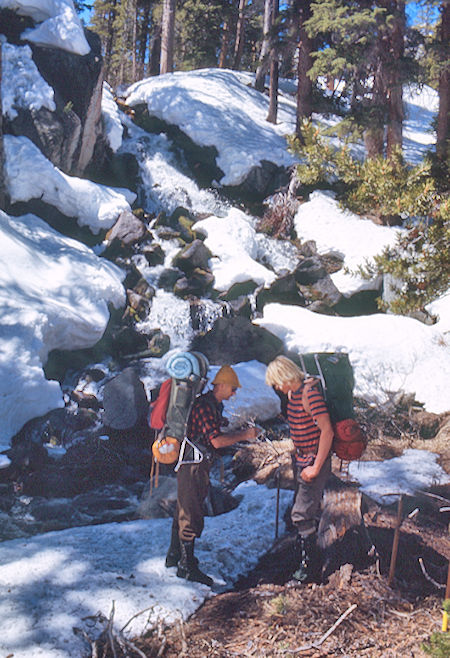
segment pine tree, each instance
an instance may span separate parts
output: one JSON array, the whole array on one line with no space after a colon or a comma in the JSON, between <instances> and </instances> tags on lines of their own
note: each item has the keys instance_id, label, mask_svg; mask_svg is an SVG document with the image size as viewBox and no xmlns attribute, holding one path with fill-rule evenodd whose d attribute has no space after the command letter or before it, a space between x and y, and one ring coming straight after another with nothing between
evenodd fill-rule
<instances>
[{"instance_id":1,"label":"pine tree","mask_svg":"<svg viewBox=\"0 0 450 658\"><path fill-rule=\"evenodd\" d=\"M162 26L161 31L161 46L160 69L161 74L173 72L174 61L175 19L175 14L176 0L163 0Z\"/></svg>"},{"instance_id":2,"label":"pine tree","mask_svg":"<svg viewBox=\"0 0 450 658\"><path fill-rule=\"evenodd\" d=\"M2 107L2 97L0 92L0 209L5 209L5 196L6 192L5 188L4 165L4 153L3 142ZM0 43L0 83L2 78L2 47Z\"/></svg>"},{"instance_id":3,"label":"pine tree","mask_svg":"<svg viewBox=\"0 0 450 658\"><path fill-rule=\"evenodd\" d=\"M312 80L310 73L312 66L313 37L307 30L306 25L312 14L311 0L298 0L299 29L298 59L297 78L297 100L296 123L296 132L297 136L301 137L301 127L302 123L305 118L310 118L312 113Z\"/></svg>"},{"instance_id":4,"label":"pine tree","mask_svg":"<svg viewBox=\"0 0 450 658\"><path fill-rule=\"evenodd\" d=\"M177 9L176 33L176 52L175 56L176 68L180 70L189 70L197 68L214 67L218 65L218 58L222 48L222 68L224 68L229 47L229 27L233 9L230 3L225 0L184 0Z\"/></svg>"},{"instance_id":5,"label":"pine tree","mask_svg":"<svg viewBox=\"0 0 450 658\"><path fill-rule=\"evenodd\" d=\"M279 67L278 62L278 35L277 31L279 10L279 0L271 0L271 23L270 46L269 61L270 59L270 75L269 98L269 107L267 121L274 124L277 122L278 104Z\"/></svg>"},{"instance_id":6,"label":"pine tree","mask_svg":"<svg viewBox=\"0 0 450 658\"><path fill-rule=\"evenodd\" d=\"M343 96L350 101L352 113L352 124L364 132L367 154L372 157L383 152L385 127L389 125L390 150L401 142L402 111L401 106L401 89L409 70L409 57L404 54L403 46L404 32L404 3L400 0L361 0L357 2L347 2L343 0L325 0L311 3L311 16L306 22L306 29L310 37L320 36L322 47L312 54L313 63L308 75L313 79L322 76L332 76L342 82Z\"/></svg>"}]
</instances>

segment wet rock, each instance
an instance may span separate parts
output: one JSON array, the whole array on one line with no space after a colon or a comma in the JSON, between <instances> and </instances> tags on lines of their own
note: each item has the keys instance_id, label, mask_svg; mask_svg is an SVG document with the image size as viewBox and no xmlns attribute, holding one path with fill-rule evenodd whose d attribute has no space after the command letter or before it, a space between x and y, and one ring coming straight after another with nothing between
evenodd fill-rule
<instances>
[{"instance_id":1,"label":"wet rock","mask_svg":"<svg viewBox=\"0 0 450 658\"><path fill-rule=\"evenodd\" d=\"M147 349L150 356L154 357L159 358L168 352L170 348L170 337L166 334L165 334L160 330L156 328L151 334L148 340L148 345Z\"/></svg>"},{"instance_id":2,"label":"wet rock","mask_svg":"<svg viewBox=\"0 0 450 658\"><path fill-rule=\"evenodd\" d=\"M139 219L130 211L125 211L120 214L118 219L115 224L106 235L106 239L108 243L103 254L104 257L113 259L119 255L124 255L133 253L134 246L151 237L145 223Z\"/></svg>"},{"instance_id":3,"label":"wet rock","mask_svg":"<svg viewBox=\"0 0 450 658\"><path fill-rule=\"evenodd\" d=\"M180 269L176 268L168 268L163 271L159 278L158 285L161 289L162 288L167 291L172 292L175 285L178 280L184 277L184 273Z\"/></svg>"},{"instance_id":4,"label":"wet rock","mask_svg":"<svg viewBox=\"0 0 450 658\"><path fill-rule=\"evenodd\" d=\"M188 277L183 277L177 280L174 287L174 293L182 298L186 298L189 296L195 296L200 297L205 295L207 291L211 289L214 282L214 277L211 273L200 268L196 268Z\"/></svg>"},{"instance_id":5,"label":"wet rock","mask_svg":"<svg viewBox=\"0 0 450 658\"><path fill-rule=\"evenodd\" d=\"M135 292L132 290L128 289L126 290L128 305L124 317L130 316L139 319L143 319L147 316L150 309L150 302L148 298Z\"/></svg>"},{"instance_id":6,"label":"wet rock","mask_svg":"<svg viewBox=\"0 0 450 658\"><path fill-rule=\"evenodd\" d=\"M139 332L133 326L125 326L127 327L122 327L113 333L113 354L121 356L129 354L134 354L146 350L148 347L148 340L147 336Z\"/></svg>"},{"instance_id":7,"label":"wet rock","mask_svg":"<svg viewBox=\"0 0 450 658\"><path fill-rule=\"evenodd\" d=\"M209 271L208 261L212 256L211 252L201 240L196 239L190 244L183 248L175 257L173 261L174 266L180 269L188 275L198 268L205 271Z\"/></svg>"},{"instance_id":8,"label":"wet rock","mask_svg":"<svg viewBox=\"0 0 450 658\"><path fill-rule=\"evenodd\" d=\"M149 245L145 245L142 250L142 253L146 259L150 266L162 265L165 259L165 255L163 250L159 244L151 244Z\"/></svg>"},{"instance_id":9,"label":"wet rock","mask_svg":"<svg viewBox=\"0 0 450 658\"><path fill-rule=\"evenodd\" d=\"M104 386L103 399L104 412L103 421L105 425L114 429L131 429L141 420L146 417L148 409L148 404L143 384L134 368L129 367L124 369L121 373L112 379Z\"/></svg>"},{"instance_id":10,"label":"wet rock","mask_svg":"<svg viewBox=\"0 0 450 658\"><path fill-rule=\"evenodd\" d=\"M263 328L254 325L244 317L238 316L229 318L219 318L215 323L212 329L203 336L194 337L192 348L205 354L211 363L220 365L256 359L261 362L267 364L276 356L283 353L284 349L283 342L278 338Z\"/></svg>"},{"instance_id":11,"label":"wet rock","mask_svg":"<svg viewBox=\"0 0 450 658\"><path fill-rule=\"evenodd\" d=\"M226 291L219 294L218 298L225 301L231 301L237 299L242 296L246 296L252 294L256 289L258 284L252 280L247 280L249 281L239 282L234 284Z\"/></svg>"},{"instance_id":12,"label":"wet rock","mask_svg":"<svg viewBox=\"0 0 450 658\"><path fill-rule=\"evenodd\" d=\"M277 303L293 305L306 306L305 298L298 288L294 275L290 273L280 277L273 282L268 288L261 288L256 296L256 308L260 312L267 303Z\"/></svg>"},{"instance_id":13,"label":"wet rock","mask_svg":"<svg viewBox=\"0 0 450 658\"><path fill-rule=\"evenodd\" d=\"M327 272L319 258L311 257L305 259L298 264L293 274L296 281L302 285L308 285L316 283L321 279L327 276Z\"/></svg>"},{"instance_id":14,"label":"wet rock","mask_svg":"<svg viewBox=\"0 0 450 658\"><path fill-rule=\"evenodd\" d=\"M241 296L235 299L234 299L228 303L232 311L232 315L241 316L250 319L252 315L253 311L252 306L247 296Z\"/></svg>"}]
</instances>

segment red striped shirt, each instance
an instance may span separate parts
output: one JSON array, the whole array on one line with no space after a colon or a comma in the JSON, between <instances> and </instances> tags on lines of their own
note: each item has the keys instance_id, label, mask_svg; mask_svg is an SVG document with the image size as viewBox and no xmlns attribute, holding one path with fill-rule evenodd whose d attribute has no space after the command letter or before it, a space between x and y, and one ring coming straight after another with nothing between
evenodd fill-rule
<instances>
[{"instance_id":1,"label":"red striped shirt","mask_svg":"<svg viewBox=\"0 0 450 658\"><path fill-rule=\"evenodd\" d=\"M292 393L287 405L287 415L290 431L290 435L296 449L296 459L298 464L303 467L310 465L314 462L314 457L317 452L318 448L321 431L315 421L321 415L328 414L328 410L322 394L317 388L308 388L307 397L312 415L306 412L303 406L302 399L304 384L298 390Z\"/></svg>"}]
</instances>

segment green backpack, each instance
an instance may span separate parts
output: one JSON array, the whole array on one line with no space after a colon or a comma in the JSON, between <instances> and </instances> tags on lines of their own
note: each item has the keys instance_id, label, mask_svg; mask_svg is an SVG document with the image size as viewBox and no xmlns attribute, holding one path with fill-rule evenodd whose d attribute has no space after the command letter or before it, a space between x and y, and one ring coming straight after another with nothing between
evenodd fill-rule
<instances>
[{"instance_id":1,"label":"green backpack","mask_svg":"<svg viewBox=\"0 0 450 658\"><path fill-rule=\"evenodd\" d=\"M350 461L360 459L367 445L367 437L359 424L355 419L353 394L354 382L353 370L347 353L308 353L299 355L301 367L306 376L315 378L321 389L327 405L334 432L333 450L342 461Z\"/></svg>"}]
</instances>

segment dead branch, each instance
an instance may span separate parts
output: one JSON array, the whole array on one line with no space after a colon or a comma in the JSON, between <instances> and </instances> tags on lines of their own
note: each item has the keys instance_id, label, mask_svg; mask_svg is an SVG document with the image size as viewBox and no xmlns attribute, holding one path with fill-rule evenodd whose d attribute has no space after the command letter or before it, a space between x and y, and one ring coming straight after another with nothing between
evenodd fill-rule
<instances>
[{"instance_id":1,"label":"dead branch","mask_svg":"<svg viewBox=\"0 0 450 658\"><path fill-rule=\"evenodd\" d=\"M110 616L108 622L106 631L108 639L114 658L118 658L116 652L114 639L113 628L113 623L115 608L115 601L113 601Z\"/></svg>"},{"instance_id":2,"label":"dead branch","mask_svg":"<svg viewBox=\"0 0 450 658\"><path fill-rule=\"evenodd\" d=\"M337 620L319 640L297 648L293 649L289 649L284 652L288 653L297 653L305 651L319 647L354 610L357 608L357 604L352 604Z\"/></svg>"},{"instance_id":3,"label":"dead branch","mask_svg":"<svg viewBox=\"0 0 450 658\"><path fill-rule=\"evenodd\" d=\"M134 619L140 615L144 613L154 609L154 605L139 611L132 616L120 630L121 634L131 622Z\"/></svg>"},{"instance_id":4,"label":"dead branch","mask_svg":"<svg viewBox=\"0 0 450 658\"><path fill-rule=\"evenodd\" d=\"M441 589L445 589L446 585L444 584L439 583L432 578L427 572L422 558L418 558L419 564L423 574L426 579L433 584L436 588Z\"/></svg>"}]
</instances>

